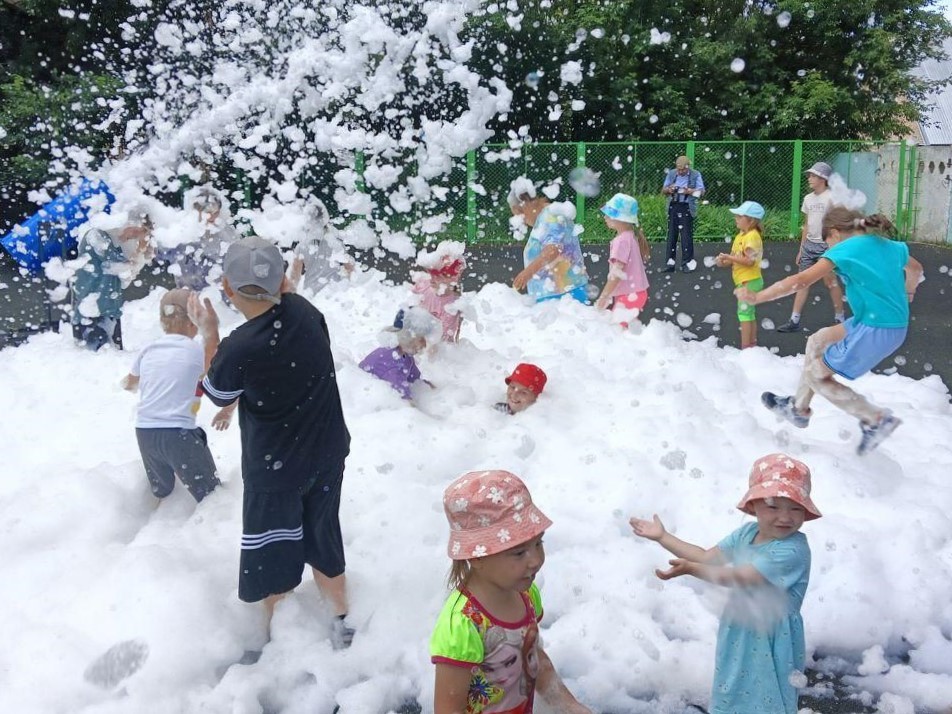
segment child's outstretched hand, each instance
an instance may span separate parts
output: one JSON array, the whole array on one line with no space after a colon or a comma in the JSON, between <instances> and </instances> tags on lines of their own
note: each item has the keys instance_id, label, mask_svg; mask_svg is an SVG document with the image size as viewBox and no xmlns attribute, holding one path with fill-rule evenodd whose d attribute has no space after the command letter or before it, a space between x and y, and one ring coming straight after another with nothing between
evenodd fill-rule
<instances>
[{"instance_id":1,"label":"child's outstretched hand","mask_svg":"<svg viewBox=\"0 0 952 714\"><path fill-rule=\"evenodd\" d=\"M629 522L634 533L639 536L654 541L658 541L665 535L666 531L663 524L657 514L654 514L652 521L632 517Z\"/></svg>"},{"instance_id":2,"label":"child's outstretched hand","mask_svg":"<svg viewBox=\"0 0 952 714\"><path fill-rule=\"evenodd\" d=\"M656 568L655 572L656 576L663 580L669 580L684 575L692 575L697 563L681 558L676 558L669 561L671 568L665 571Z\"/></svg>"},{"instance_id":3,"label":"child's outstretched hand","mask_svg":"<svg viewBox=\"0 0 952 714\"><path fill-rule=\"evenodd\" d=\"M214 429L218 431L223 431L228 429L231 423L234 412L237 405L237 401L231 405L221 408L212 419L211 424Z\"/></svg>"},{"instance_id":4,"label":"child's outstretched hand","mask_svg":"<svg viewBox=\"0 0 952 714\"><path fill-rule=\"evenodd\" d=\"M219 324L219 320L217 314L208 298L200 299L199 294L195 292L191 292L188 297L187 312L190 320L198 327L199 331L202 335L217 334Z\"/></svg>"},{"instance_id":5,"label":"child's outstretched hand","mask_svg":"<svg viewBox=\"0 0 952 714\"><path fill-rule=\"evenodd\" d=\"M716 256L715 260L715 264L719 267L730 267L732 264L729 254L721 253Z\"/></svg>"}]
</instances>

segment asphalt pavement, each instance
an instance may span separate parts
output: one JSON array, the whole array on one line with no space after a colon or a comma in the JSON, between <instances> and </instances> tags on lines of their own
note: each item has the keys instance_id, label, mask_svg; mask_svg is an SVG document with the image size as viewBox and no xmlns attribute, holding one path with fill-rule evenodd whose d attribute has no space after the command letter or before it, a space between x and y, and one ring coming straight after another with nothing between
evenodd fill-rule
<instances>
[{"instance_id":1,"label":"asphalt pavement","mask_svg":"<svg viewBox=\"0 0 952 714\"><path fill-rule=\"evenodd\" d=\"M691 273L664 273L664 245L652 242L649 266L649 300L642 320L660 319L679 322L687 336L699 339L716 338L720 345L739 345L739 332L729 270L705 266L705 260L728 248L726 243L696 243L695 256L699 267ZM926 280L920 286L912 308L909 335L898 352L875 368L880 372L896 372L916 379L937 374L948 388L952 388L952 246L917 243L910 245L911 252L925 267ZM24 274L6 253L0 251L0 347L17 344L30 335L56 321L63 313L48 301L44 279ZM758 344L783 356L801 354L808 336L834 320L828 291L821 283L812 288L801 322L803 329L797 333L781 333L773 328L789 320L793 297L758 306ZM464 280L464 290L476 290L488 282L510 282L523 265L521 245L494 245L468 247L468 268ZM796 243L768 242L765 246L764 284L771 284L795 271ZM358 260L382 270L394 282L406 281L411 265L378 249L359 255ZM142 296L156 285L171 287L171 277L159 265L143 270L135 284L126 291L127 301ZM586 262L593 285L600 288L606 280L608 245L585 245Z\"/></svg>"}]
</instances>

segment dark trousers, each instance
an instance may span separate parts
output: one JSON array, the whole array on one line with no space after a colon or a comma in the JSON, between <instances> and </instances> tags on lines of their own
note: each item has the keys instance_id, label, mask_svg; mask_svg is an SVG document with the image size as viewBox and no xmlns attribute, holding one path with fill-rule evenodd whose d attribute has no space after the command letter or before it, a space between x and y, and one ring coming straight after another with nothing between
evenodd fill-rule
<instances>
[{"instance_id":1,"label":"dark trousers","mask_svg":"<svg viewBox=\"0 0 952 714\"><path fill-rule=\"evenodd\" d=\"M97 351L110 341L117 349L123 350L122 342L121 319L115 318L114 324L112 318L92 318L84 320L84 324L72 325L74 339L83 344L92 351Z\"/></svg>"},{"instance_id":2,"label":"dark trousers","mask_svg":"<svg viewBox=\"0 0 952 714\"><path fill-rule=\"evenodd\" d=\"M668 217L667 260L669 265L675 264L679 234L681 242L681 262L682 266L693 260L694 247L693 242L693 217L690 212L688 203L672 200L669 206Z\"/></svg>"}]
</instances>

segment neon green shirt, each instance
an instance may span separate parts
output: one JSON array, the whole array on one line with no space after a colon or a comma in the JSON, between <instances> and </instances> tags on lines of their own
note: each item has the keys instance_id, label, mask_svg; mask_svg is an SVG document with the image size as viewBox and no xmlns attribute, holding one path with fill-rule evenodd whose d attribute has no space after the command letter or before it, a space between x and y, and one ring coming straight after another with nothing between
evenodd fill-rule
<instances>
[{"instance_id":1,"label":"neon green shirt","mask_svg":"<svg viewBox=\"0 0 952 714\"><path fill-rule=\"evenodd\" d=\"M464 589L453 591L448 597L435 626L430 642L431 662L468 668L472 670L466 714L531 714L538 666L537 648L539 623L543 612L540 592L534 583L522 596L525 606L525 616L518 622L503 622L492 616L473 595Z\"/></svg>"}]
</instances>

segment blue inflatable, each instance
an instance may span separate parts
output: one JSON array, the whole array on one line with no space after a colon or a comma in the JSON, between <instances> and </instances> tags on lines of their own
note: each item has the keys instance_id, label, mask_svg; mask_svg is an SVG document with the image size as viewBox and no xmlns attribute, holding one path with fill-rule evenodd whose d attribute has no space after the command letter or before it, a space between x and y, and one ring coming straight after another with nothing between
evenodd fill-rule
<instances>
[{"instance_id":1,"label":"blue inflatable","mask_svg":"<svg viewBox=\"0 0 952 714\"><path fill-rule=\"evenodd\" d=\"M44 263L53 257L63 257L76 247L79 239L77 229L88 220L89 209L88 200L100 194L106 198L103 209L107 212L115 199L105 183L97 180L84 180L81 184L68 190L40 208L38 212L17 226L0 239L3 247L18 263L32 272L38 272Z\"/></svg>"}]
</instances>

